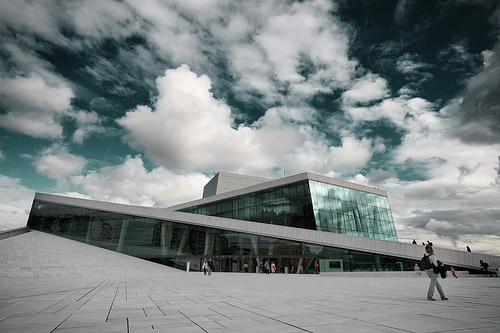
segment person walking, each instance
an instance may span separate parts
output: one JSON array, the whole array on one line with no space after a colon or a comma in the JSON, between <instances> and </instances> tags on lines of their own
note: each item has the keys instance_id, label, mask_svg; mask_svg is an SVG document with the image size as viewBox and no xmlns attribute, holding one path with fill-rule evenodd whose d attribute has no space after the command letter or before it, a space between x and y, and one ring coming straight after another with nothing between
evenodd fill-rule
<instances>
[{"instance_id":1,"label":"person walking","mask_svg":"<svg viewBox=\"0 0 500 333\"><path fill-rule=\"evenodd\" d=\"M208 275L210 276L212 272L213 268L213 261L211 257L208 262Z\"/></svg>"},{"instance_id":2,"label":"person walking","mask_svg":"<svg viewBox=\"0 0 500 333\"><path fill-rule=\"evenodd\" d=\"M489 274L490 277L492 277L492 273L490 272L489 271L489 264L485 262L482 260L480 260L480 264L481 268L480 270L485 272L485 273Z\"/></svg>"},{"instance_id":3,"label":"person walking","mask_svg":"<svg viewBox=\"0 0 500 333\"><path fill-rule=\"evenodd\" d=\"M205 260L203 263L202 268L205 276L206 274L207 276L208 264L206 260Z\"/></svg>"},{"instance_id":4,"label":"person walking","mask_svg":"<svg viewBox=\"0 0 500 333\"><path fill-rule=\"evenodd\" d=\"M426 265L422 264L422 268L425 270L431 281L428 289L427 298L430 301L437 301L433 298L435 289L437 289L439 294L440 294L441 300L448 300L449 298L445 296L444 292L441 286L437 280L439 272L435 273L433 268L438 266L437 260L434 254L434 251L432 246L428 244L425 248L426 253L425 254L421 261L430 262Z\"/></svg>"},{"instance_id":5,"label":"person walking","mask_svg":"<svg viewBox=\"0 0 500 333\"><path fill-rule=\"evenodd\" d=\"M420 268L416 262L414 266L414 272L415 270L416 274L421 275L421 271Z\"/></svg>"},{"instance_id":6,"label":"person walking","mask_svg":"<svg viewBox=\"0 0 500 333\"><path fill-rule=\"evenodd\" d=\"M458 278L456 275L455 271L453 267L454 266L450 266L451 274L456 278Z\"/></svg>"}]
</instances>

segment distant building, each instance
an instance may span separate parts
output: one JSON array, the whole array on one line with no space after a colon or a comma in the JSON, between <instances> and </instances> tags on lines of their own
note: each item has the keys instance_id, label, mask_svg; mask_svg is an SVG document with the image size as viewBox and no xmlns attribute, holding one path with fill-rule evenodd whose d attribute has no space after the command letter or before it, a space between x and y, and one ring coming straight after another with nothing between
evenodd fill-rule
<instances>
[{"instance_id":1,"label":"distant building","mask_svg":"<svg viewBox=\"0 0 500 333\"><path fill-rule=\"evenodd\" d=\"M141 207L36 193L27 227L100 247L184 269L189 261L191 269L199 270L204 259L213 258L216 271L243 272L258 272L260 261L275 262L278 272L310 273L323 272L348 271L375 271L412 270L414 263L422 256L422 248L416 245L399 243L396 232L387 193L382 190L309 173L304 173L276 180L219 172L205 187L202 199L166 208ZM451 262L455 268L468 266L459 260Z\"/></svg>"}]
</instances>

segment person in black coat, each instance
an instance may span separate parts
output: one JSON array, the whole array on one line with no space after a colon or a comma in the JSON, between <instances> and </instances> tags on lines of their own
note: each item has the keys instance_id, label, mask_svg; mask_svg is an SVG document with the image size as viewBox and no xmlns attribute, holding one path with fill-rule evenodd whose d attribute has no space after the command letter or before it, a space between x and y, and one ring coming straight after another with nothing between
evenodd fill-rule
<instances>
[{"instance_id":1,"label":"person in black coat","mask_svg":"<svg viewBox=\"0 0 500 333\"><path fill-rule=\"evenodd\" d=\"M208 262L208 275L211 275L212 269L213 271L213 261L211 257Z\"/></svg>"}]
</instances>

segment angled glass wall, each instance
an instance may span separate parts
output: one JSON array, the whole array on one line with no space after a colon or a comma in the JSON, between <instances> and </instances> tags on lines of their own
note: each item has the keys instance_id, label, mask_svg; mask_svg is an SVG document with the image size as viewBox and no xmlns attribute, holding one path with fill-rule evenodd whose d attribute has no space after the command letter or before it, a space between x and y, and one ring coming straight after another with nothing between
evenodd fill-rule
<instances>
[{"instance_id":1,"label":"angled glass wall","mask_svg":"<svg viewBox=\"0 0 500 333\"><path fill-rule=\"evenodd\" d=\"M242 195L205 204L182 209L179 211L191 213L244 220L263 223L316 230L316 227L308 182L304 181Z\"/></svg>"},{"instance_id":2,"label":"angled glass wall","mask_svg":"<svg viewBox=\"0 0 500 333\"><path fill-rule=\"evenodd\" d=\"M109 212L34 200L27 225L32 229L42 231L137 257L151 260L182 269L188 261L192 269L199 270L203 259L213 258L215 265L215 271L242 272L257 272L260 261L274 262L281 273L317 273L318 269L322 271L377 271L411 270L415 262L405 259L349 250L224 230Z\"/></svg>"},{"instance_id":3,"label":"angled glass wall","mask_svg":"<svg viewBox=\"0 0 500 333\"><path fill-rule=\"evenodd\" d=\"M388 199L387 197L370 193L310 180L300 182L256 192L182 209L180 211L198 214L230 218L279 225L351 235L394 241L398 240Z\"/></svg>"},{"instance_id":4,"label":"angled glass wall","mask_svg":"<svg viewBox=\"0 0 500 333\"><path fill-rule=\"evenodd\" d=\"M317 230L357 236L373 238L394 241L398 241L397 235L388 198L384 196L374 194L315 181L309 180L309 185Z\"/></svg>"}]
</instances>

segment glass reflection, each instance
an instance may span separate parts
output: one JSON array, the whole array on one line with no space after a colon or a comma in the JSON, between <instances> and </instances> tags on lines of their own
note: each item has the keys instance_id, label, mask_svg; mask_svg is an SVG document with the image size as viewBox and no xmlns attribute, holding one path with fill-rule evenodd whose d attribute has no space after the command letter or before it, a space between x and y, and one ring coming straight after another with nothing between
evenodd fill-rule
<instances>
[{"instance_id":1,"label":"glass reflection","mask_svg":"<svg viewBox=\"0 0 500 333\"><path fill-rule=\"evenodd\" d=\"M386 240L397 241L397 235L392 217L388 198L382 196L310 180L309 182L317 230L335 232L345 234Z\"/></svg>"},{"instance_id":2,"label":"glass reflection","mask_svg":"<svg viewBox=\"0 0 500 333\"><path fill-rule=\"evenodd\" d=\"M138 257L144 258L179 268L185 268L186 263L190 262L192 269L201 268L201 263L204 258L210 257L214 259L216 271L258 272L260 260L265 260L276 263L278 273L316 273L320 270L331 271L396 270L412 269L414 262L396 258L348 250L229 231L121 214L43 202L36 200L33 205L27 225L31 228ZM332 224L334 214L319 210L319 226L330 231L359 232L355 229L347 229L344 222L341 226L337 221ZM360 228L354 224L350 228ZM343 213L342 218L347 219Z\"/></svg>"},{"instance_id":3,"label":"glass reflection","mask_svg":"<svg viewBox=\"0 0 500 333\"><path fill-rule=\"evenodd\" d=\"M256 222L310 229L386 240L397 241L397 236L388 199L382 196L315 181L302 181L272 189L260 191L202 205L186 208L181 211L199 214L248 220Z\"/></svg>"}]
</instances>

